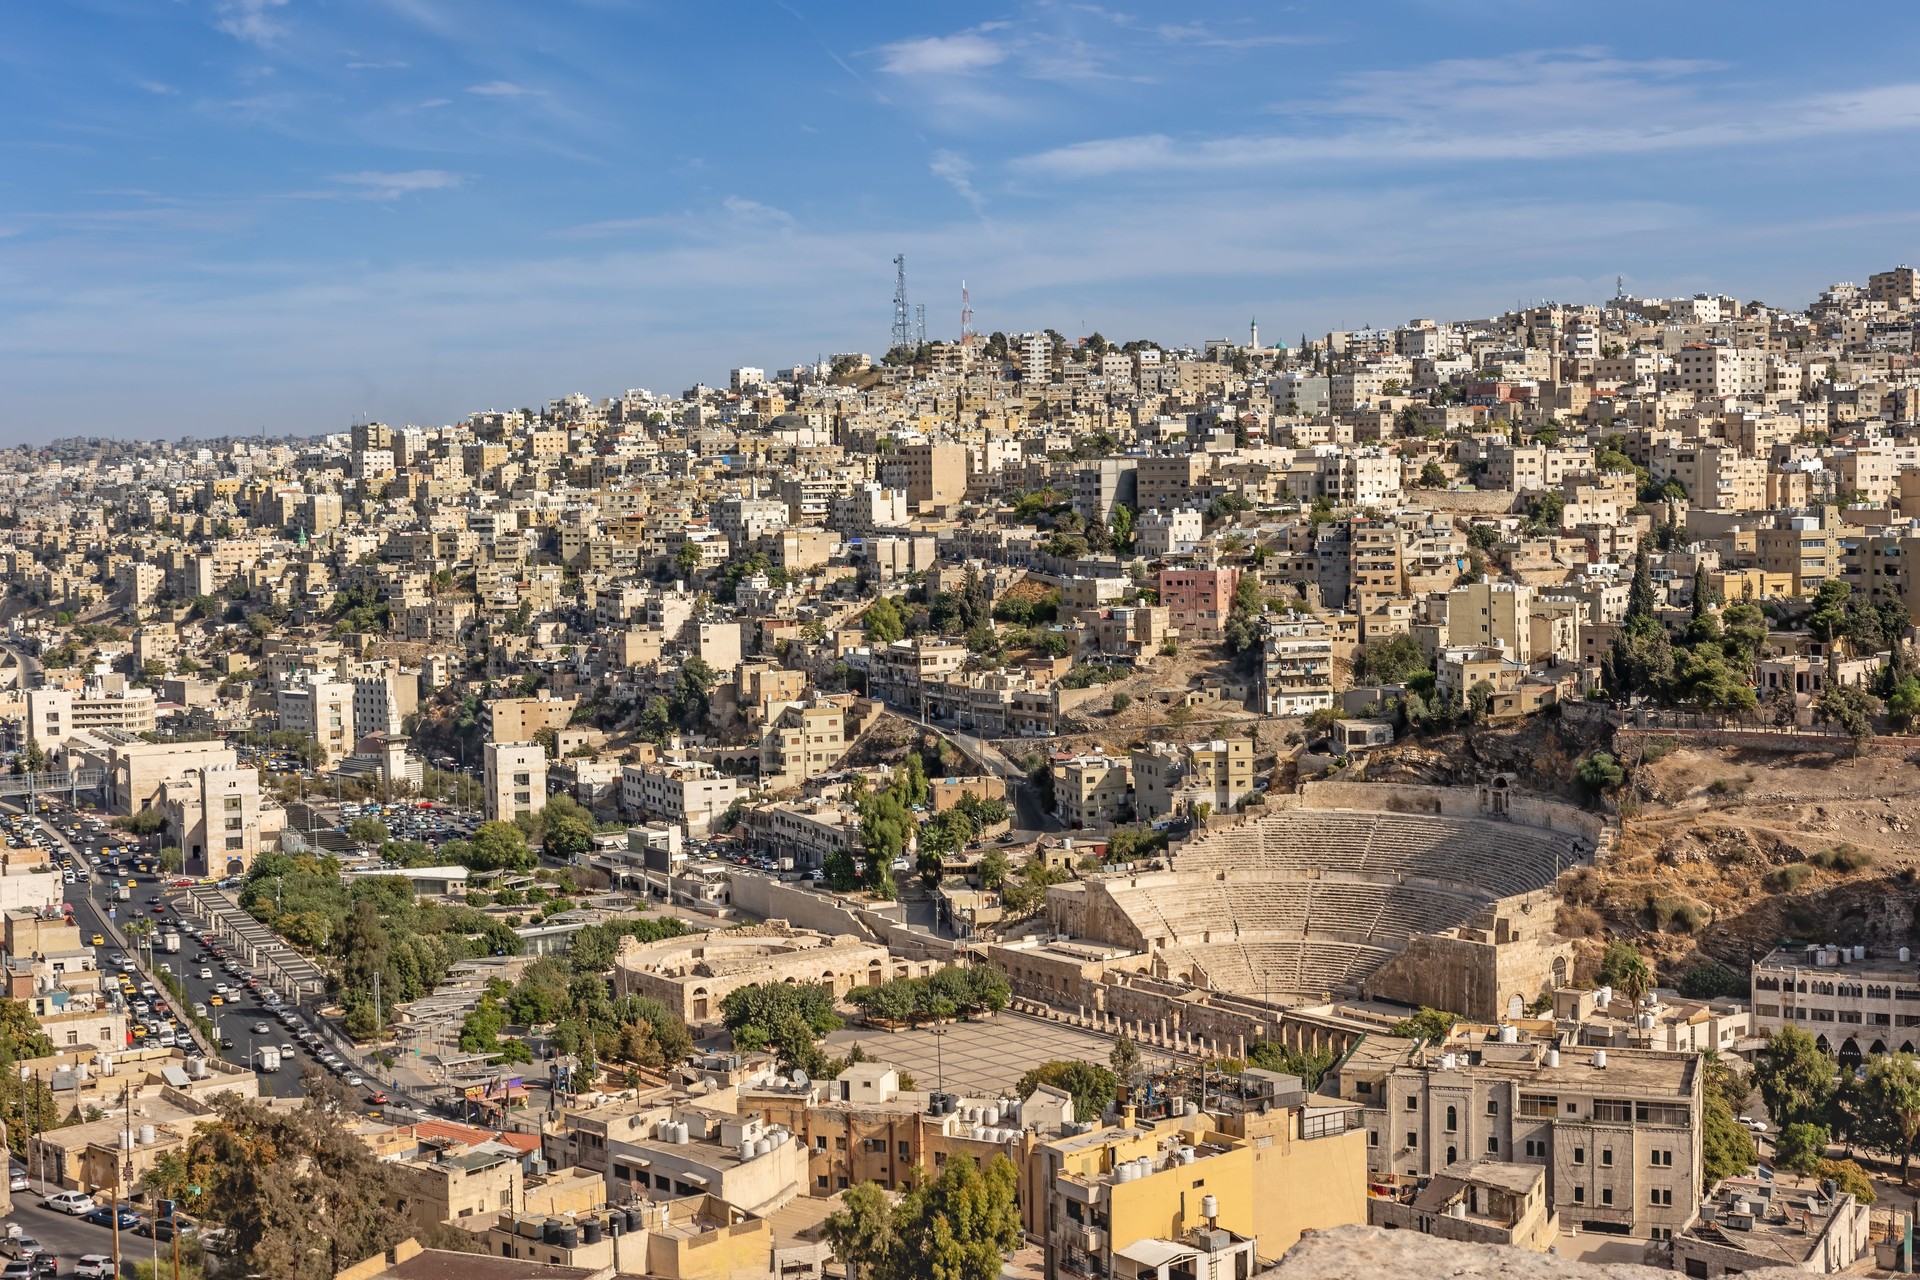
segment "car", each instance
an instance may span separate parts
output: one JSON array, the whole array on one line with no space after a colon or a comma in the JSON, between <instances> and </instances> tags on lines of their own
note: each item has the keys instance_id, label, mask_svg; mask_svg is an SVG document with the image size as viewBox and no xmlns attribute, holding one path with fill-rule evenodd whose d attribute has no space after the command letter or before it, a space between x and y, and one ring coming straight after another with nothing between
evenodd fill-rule
<instances>
[{"instance_id":1,"label":"car","mask_svg":"<svg viewBox=\"0 0 1920 1280\"><path fill-rule=\"evenodd\" d=\"M133 1228L141 1221L139 1215L132 1210L124 1207L116 1209L111 1205L98 1205L84 1215L85 1220L101 1226L113 1226L118 1219L117 1225L123 1229Z\"/></svg>"},{"instance_id":2,"label":"car","mask_svg":"<svg viewBox=\"0 0 1920 1280\"><path fill-rule=\"evenodd\" d=\"M375 1091L368 1097L367 1101L371 1104L377 1106L385 1106L389 1101L389 1095L383 1091Z\"/></svg>"},{"instance_id":3,"label":"car","mask_svg":"<svg viewBox=\"0 0 1920 1280\"><path fill-rule=\"evenodd\" d=\"M226 1004L226 997L216 992L210 995L207 1004L214 1006L220 1006Z\"/></svg>"},{"instance_id":4,"label":"car","mask_svg":"<svg viewBox=\"0 0 1920 1280\"><path fill-rule=\"evenodd\" d=\"M1767 1122L1756 1119L1742 1117L1740 1123L1755 1134L1766 1134L1771 1130Z\"/></svg>"},{"instance_id":5,"label":"car","mask_svg":"<svg viewBox=\"0 0 1920 1280\"><path fill-rule=\"evenodd\" d=\"M358 1088L363 1086L365 1082L362 1077L352 1074L345 1076L345 1082L349 1088Z\"/></svg>"},{"instance_id":6,"label":"car","mask_svg":"<svg viewBox=\"0 0 1920 1280\"><path fill-rule=\"evenodd\" d=\"M231 1037L222 1036L217 1039L218 1047L223 1050L230 1050L234 1048L234 1042Z\"/></svg>"},{"instance_id":7,"label":"car","mask_svg":"<svg viewBox=\"0 0 1920 1280\"><path fill-rule=\"evenodd\" d=\"M227 983L220 982L214 984L212 989L213 994L223 996L228 995L231 989Z\"/></svg>"},{"instance_id":8,"label":"car","mask_svg":"<svg viewBox=\"0 0 1920 1280\"><path fill-rule=\"evenodd\" d=\"M11 1171L10 1178L10 1192L21 1192L30 1190L30 1182L27 1172L23 1169L16 1168Z\"/></svg>"},{"instance_id":9,"label":"car","mask_svg":"<svg viewBox=\"0 0 1920 1280\"><path fill-rule=\"evenodd\" d=\"M202 1002L194 1002L191 1007L192 1014L196 1017L204 1018L208 1016L207 1006Z\"/></svg>"},{"instance_id":10,"label":"car","mask_svg":"<svg viewBox=\"0 0 1920 1280\"><path fill-rule=\"evenodd\" d=\"M271 1034L272 1029L269 1023L263 1022L256 1022L251 1029L252 1034L259 1035L264 1035Z\"/></svg>"},{"instance_id":11,"label":"car","mask_svg":"<svg viewBox=\"0 0 1920 1280\"><path fill-rule=\"evenodd\" d=\"M78 1259L74 1273L77 1280L112 1280L115 1274L113 1257L105 1254L85 1254Z\"/></svg>"},{"instance_id":12,"label":"car","mask_svg":"<svg viewBox=\"0 0 1920 1280\"><path fill-rule=\"evenodd\" d=\"M4 1266L0 1266L0 1280L32 1280L37 1274L33 1259L19 1258L7 1262Z\"/></svg>"},{"instance_id":13,"label":"car","mask_svg":"<svg viewBox=\"0 0 1920 1280\"><path fill-rule=\"evenodd\" d=\"M213 970L209 967L202 966L197 971L196 976L199 980L208 981L212 980L213 976Z\"/></svg>"},{"instance_id":14,"label":"car","mask_svg":"<svg viewBox=\"0 0 1920 1280\"><path fill-rule=\"evenodd\" d=\"M29 1260L45 1252L45 1247L35 1238L21 1233L0 1240L0 1253L12 1259Z\"/></svg>"},{"instance_id":15,"label":"car","mask_svg":"<svg viewBox=\"0 0 1920 1280\"><path fill-rule=\"evenodd\" d=\"M95 1203L90 1195L77 1191L62 1191L47 1197L42 1203L45 1208L77 1217L87 1214L95 1207Z\"/></svg>"}]
</instances>

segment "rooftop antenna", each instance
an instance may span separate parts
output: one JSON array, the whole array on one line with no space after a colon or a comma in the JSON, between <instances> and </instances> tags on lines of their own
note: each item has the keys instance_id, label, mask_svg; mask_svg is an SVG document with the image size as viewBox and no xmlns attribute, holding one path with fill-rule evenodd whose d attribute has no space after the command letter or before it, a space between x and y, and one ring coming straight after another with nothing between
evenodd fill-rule
<instances>
[{"instance_id":1,"label":"rooftop antenna","mask_svg":"<svg viewBox=\"0 0 1920 1280\"><path fill-rule=\"evenodd\" d=\"M925 304L915 304L914 308L916 339L916 346L925 346L926 340Z\"/></svg>"},{"instance_id":2,"label":"rooftop antenna","mask_svg":"<svg viewBox=\"0 0 1920 1280\"><path fill-rule=\"evenodd\" d=\"M1624 275L1616 275L1616 298L1624 299L1625 295L1624 290Z\"/></svg>"},{"instance_id":3,"label":"rooftop antenna","mask_svg":"<svg viewBox=\"0 0 1920 1280\"><path fill-rule=\"evenodd\" d=\"M890 350L912 344L912 329L906 290L905 261L903 254L897 254L893 261L896 268L896 285L893 303L893 318L891 334Z\"/></svg>"},{"instance_id":4,"label":"rooftop antenna","mask_svg":"<svg viewBox=\"0 0 1920 1280\"><path fill-rule=\"evenodd\" d=\"M974 339L973 322L973 314L970 304L970 297L967 284L963 279L962 286L962 302L960 318L960 339L963 346L970 345Z\"/></svg>"}]
</instances>

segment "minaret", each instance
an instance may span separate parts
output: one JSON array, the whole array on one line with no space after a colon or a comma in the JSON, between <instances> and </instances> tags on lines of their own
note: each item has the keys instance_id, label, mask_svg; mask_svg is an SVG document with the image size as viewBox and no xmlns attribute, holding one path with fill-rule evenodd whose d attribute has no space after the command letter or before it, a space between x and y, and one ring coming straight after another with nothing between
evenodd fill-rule
<instances>
[{"instance_id":1,"label":"minaret","mask_svg":"<svg viewBox=\"0 0 1920 1280\"><path fill-rule=\"evenodd\" d=\"M1250 339L1249 346L1252 351L1257 352L1261 349L1260 346L1257 316L1250 321Z\"/></svg>"}]
</instances>

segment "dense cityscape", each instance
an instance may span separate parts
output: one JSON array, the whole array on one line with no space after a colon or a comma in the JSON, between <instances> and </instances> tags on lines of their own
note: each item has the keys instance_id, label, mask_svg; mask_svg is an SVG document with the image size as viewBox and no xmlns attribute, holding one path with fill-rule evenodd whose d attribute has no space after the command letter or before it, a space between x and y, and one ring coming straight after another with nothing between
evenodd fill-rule
<instances>
[{"instance_id":1,"label":"dense cityscape","mask_svg":"<svg viewBox=\"0 0 1920 1280\"><path fill-rule=\"evenodd\" d=\"M1194 348L1049 330L927 339L901 264L891 346L670 392L577 393L431 426L363 420L332 436L140 443L76 437L0 453L0 809L8 997L0 1007L0 1111L13 1159L4 1274L414 1277L1307 1276L1394 1267L1390 1228L1469 1275L1506 1248L1715 1277L1779 1266L1825 1275L1909 1270L1920 987L1911 845L1920 601L1920 273L1902 265L1827 288L1804 310L1721 296L1629 297L1263 342L1259 326Z\"/></svg>"}]
</instances>

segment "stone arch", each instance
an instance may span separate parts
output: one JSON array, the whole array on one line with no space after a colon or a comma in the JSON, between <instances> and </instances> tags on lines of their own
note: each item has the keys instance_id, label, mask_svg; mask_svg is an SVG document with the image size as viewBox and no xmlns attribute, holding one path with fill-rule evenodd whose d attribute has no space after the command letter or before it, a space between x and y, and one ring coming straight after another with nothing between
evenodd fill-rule
<instances>
[{"instance_id":1,"label":"stone arch","mask_svg":"<svg viewBox=\"0 0 1920 1280\"><path fill-rule=\"evenodd\" d=\"M1816 1038L1816 1046L1820 1052L1824 1054L1833 1052L1827 1037L1822 1033Z\"/></svg>"},{"instance_id":2,"label":"stone arch","mask_svg":"<svg viewBox=\"0 0 1920 1280\"><path fill-rule=\"evenodd\" d=\"M1844 1067L1856 1065L1863 1059L1863 1055L1855 1039L1849 1035L1841 1044L1836 1055L1837 1061Z\"/></svg>"},{"instance_id":3,"label":"stone arch","mask_svg":"<svg viewBox=\"0 0 1920 1280\"><path fill-rule=\"evenodd\" d=\"M1876 1039L1870 1047L1867 1053L1871 1056L1878 1056L1886 1053L1887 1049L1883 1040Z\"/></svg>"},{"instance_id":4,"label":"stone arch","mask_svg":"<svg viewBox=\"0 0 1920 1280\"><path fill-rule=\"evenodd\" d=\"M1511 1020L1523 1017L1525 1013L1525 1002L1518 993L1511 995L1507 1004L1507 1018Z\"/></svg>"},{"instance_id":5,"label":"stone arch","mask_svg":"<svg viewBox=\"0 0 1920 1280\"><path fill-rule=\"evenodd\" d=\"M1555 956L1551 968L1552 981L1555 988L1560 988L1566 986L1569 978L1567 960L1565 956Z\"/></svg>"}]
</instances>

